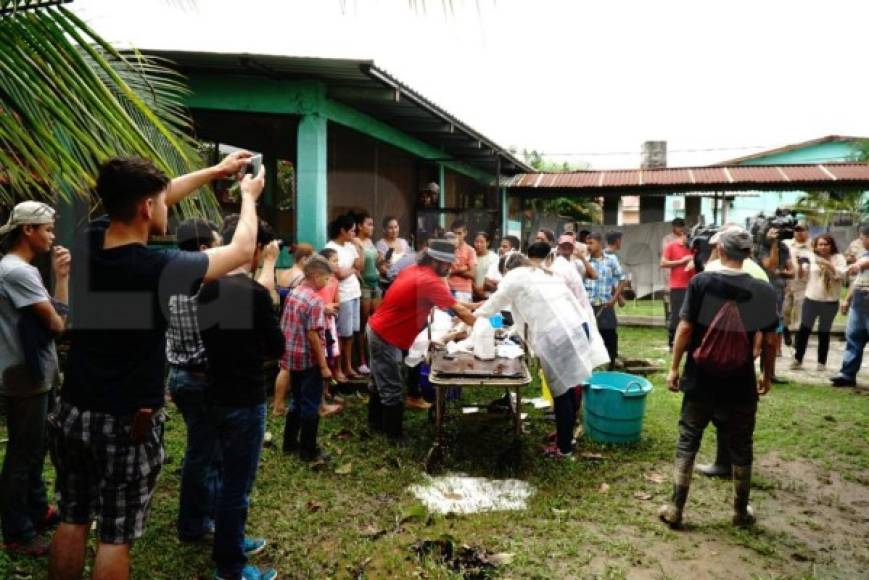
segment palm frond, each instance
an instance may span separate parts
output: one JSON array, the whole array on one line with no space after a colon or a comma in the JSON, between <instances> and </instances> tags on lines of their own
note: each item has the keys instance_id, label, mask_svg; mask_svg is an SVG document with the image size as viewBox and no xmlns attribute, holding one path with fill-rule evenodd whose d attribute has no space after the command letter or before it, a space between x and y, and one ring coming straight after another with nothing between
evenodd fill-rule
<instances>
[{"instance_id":1,"label":"palm frond","mask_svg":"<svg viewBox=\"0 0 869 580\"><path fill-rule=\"evenodd\" d=\"M71 12L60 6L36 10L17 11L0 18L0 203L11 204L24 197L43 199L47 201L68 200L72 195L90 198L98 163L114 155L139 155L151 159L169 175L177 175L203 166L191 133L191 121L183 103L188 90L182 78L158 61L135 52L121 54ZM183 202L178 209L184 217L196 215L214 218L219 215L217 202L211 191L200 191Z\"/></svg>"}]
</instances>

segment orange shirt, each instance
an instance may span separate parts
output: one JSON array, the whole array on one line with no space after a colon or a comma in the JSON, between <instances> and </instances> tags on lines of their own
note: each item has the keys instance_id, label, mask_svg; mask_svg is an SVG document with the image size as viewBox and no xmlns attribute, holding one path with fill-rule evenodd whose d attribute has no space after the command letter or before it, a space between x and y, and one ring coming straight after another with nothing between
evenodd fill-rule
<instances>
[{"instance_id":1,"label":"orange shirt","mask_svg":"<svg viewBox=\"0 0 869 580\"><path fill-rule=\"evenodd\" d=\"M473 275L475 271L477 258L476 253L473 247L467 243L463 243L461 247L456 247L456 260L454 267L464 268ZM451 290L461 292L472 292L473 288L473 277L469 278L458 275L450 275L448 279L449 286Z\"/></svg>"}]
</instances>

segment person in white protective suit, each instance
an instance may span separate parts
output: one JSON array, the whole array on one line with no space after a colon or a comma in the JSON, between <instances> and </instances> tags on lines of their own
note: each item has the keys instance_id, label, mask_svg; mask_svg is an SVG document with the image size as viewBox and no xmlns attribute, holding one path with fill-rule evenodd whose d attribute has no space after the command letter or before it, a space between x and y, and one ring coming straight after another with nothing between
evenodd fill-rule
<instances>
[{"instance_id":1,"label":"person in white protective suit","mask_svg":"<svg viewBox=\"0 0 869 580\"><path fill-rule=\"evenodd\" d=\"M521 330L527 323L529 344L539 359L554 401L557 431L556 444L547 448L547 454L558 459L573 458L573 434L578 408L577 388L590 376L595 367L609 362L608 354L592 319L562 278L541 265L552 251L546 242L537 242L529 246L527 258L518 253L510 256L505 265L506 273L497 290L474 314L478 317L490 317L509 307L512 311L515 323Z\"/></svg>"}]
</instances>

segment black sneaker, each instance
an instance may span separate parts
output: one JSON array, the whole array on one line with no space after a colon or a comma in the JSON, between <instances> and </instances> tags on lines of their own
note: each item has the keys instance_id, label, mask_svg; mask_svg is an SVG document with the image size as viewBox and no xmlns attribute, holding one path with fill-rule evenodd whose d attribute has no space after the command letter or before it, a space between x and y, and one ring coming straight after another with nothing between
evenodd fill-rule
<instances>
[{"instance_id":1,"label":"black sneaker","mask_svg":"<svg viewBox=\"0 0 869 580\"><path fill-rule=\"evenodd\" d=\"M838 375L831 378L830 381L833 387L856 387L856 381L840 375Z\"/></svg>"}]
</instances>

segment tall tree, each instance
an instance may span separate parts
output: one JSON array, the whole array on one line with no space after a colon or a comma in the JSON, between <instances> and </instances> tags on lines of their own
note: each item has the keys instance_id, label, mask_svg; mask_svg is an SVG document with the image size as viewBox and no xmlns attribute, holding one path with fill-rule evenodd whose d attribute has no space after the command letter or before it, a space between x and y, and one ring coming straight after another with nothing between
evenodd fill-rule
<instances>
[{"instance_id":1,"label":"tall tree","mask_svg":"<svg viewBox=\"0 0 869 580\"><path fill-rule=\"evenodd\" d=\"M540 198L530 200L530 205L535 212L552 214L571 218L579 222L594 223L601 223L603 216L602 206L598 198L576 196L575 197ZM539 172L554 173L586 170L590 167L587 163L573 164L566 162L559 163L546 160L543 153L533 149L531 150L523 149L522 155L526 163Z\"/></svg>"},{"instance_id":2,"label":"tall tree","mask_svg":"<svg viewBox=\"0 0 869 580\"><path fill-rule=\"evenodd\" d=\"M869 196L863 191L810 191L798 200L795 210L806 215L808 220L813 224L825 226L833 225L839 221L858 223L862 220L869 218ZM855 143L853 160L857 162L869 162L869 140L863 140Z\"/></svg>"},{"instance_id":3,"label":"tall tree","mask_svg":"<svg viewBox=\"0 0 869 580\"><path fill-rule=\"evenodd\" d=\"M134 52L119 52L57 0L0 0L0 203L10 205L23 198L36 198L51 202L90 197L98 164L111 156L122 154L148 157L171 176L183 173L203 165L192 138L191 121L182 102L187 90L182 78L156 60ZM183 201L178 210L184 215L217 216L218 204L210 191L201 191Z\"/></svg>"}]
</instances>

